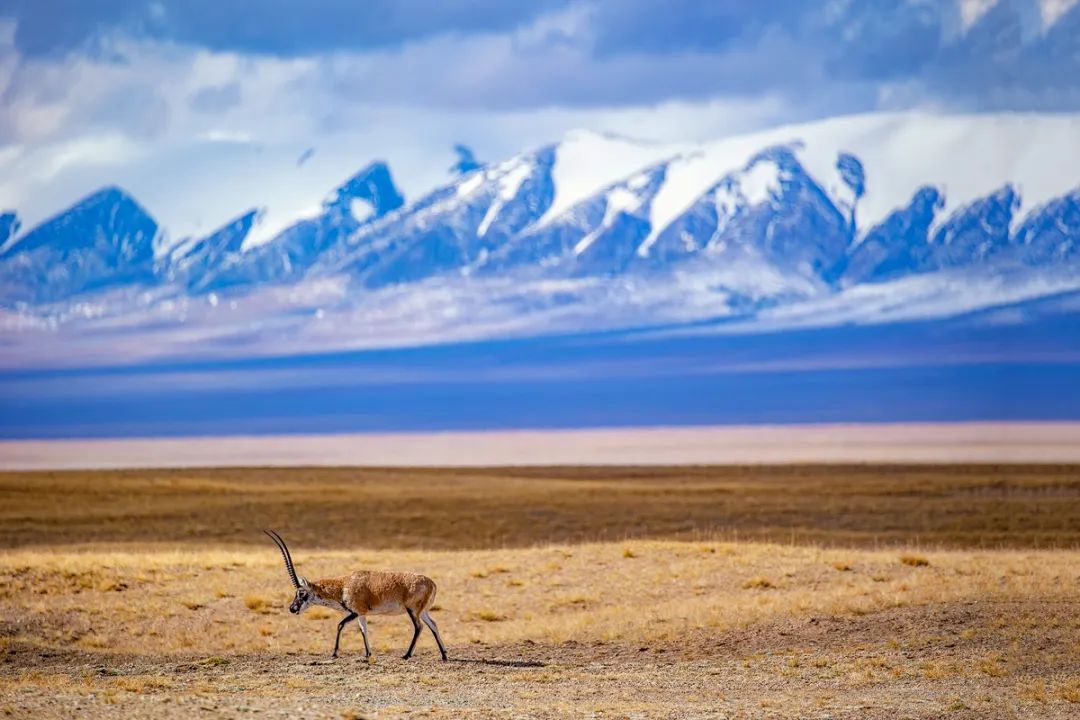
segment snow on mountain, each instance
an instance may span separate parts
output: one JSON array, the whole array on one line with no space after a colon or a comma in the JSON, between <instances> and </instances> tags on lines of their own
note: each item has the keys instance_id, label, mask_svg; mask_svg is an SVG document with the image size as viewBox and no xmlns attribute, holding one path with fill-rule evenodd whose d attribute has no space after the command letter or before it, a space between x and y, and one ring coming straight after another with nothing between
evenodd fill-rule
<instances>
[{"instance_id":1,"label":"snow on mountain","mask_svg":"<svg viewBox=\"0 0 1080 720\"><path fill-rule=\"evenodd\" d=\"M708 144L672 163L666 183L653 204L652 229L645 247L723 176L745 166L762 149L782 145L791 147L798 161L838 205L852 205L852 184L843 176L854 169L849 160L859 161L864 187L858 198L857 227L861 235L881 222L898 208L906 205L921 186L933 186L943 192L942 215L992 193L1008 182L1020 190L1025 208L1040 205L1078 184L1075 170L1062 160L1062 149L1077 149L1080 132L1080 116L1007 114L972 116L944 116L915 112L848 116L805 125L782 127Z\"/></svg>"},{"instance_id":2,"label":"snow on mountain","mask_svg":"<svg viewBox=\"0 0 1080 720\"><path fill-rule=\"evenodd\" d=\"M665 180L666 166L661 164L640 171L606 188L579 202L545 223L535 223L519 235L505 242L485 259L481 271L485 276L525 270L527 275L577 276L591 274L608 275L623 272L633 260L634 251L648 230L648 210L652 199Z\"/></svg>"},{"instance_id":3,"label":"snow on mountain","mask_svg":"<svg viewBox=\"0 0 1080 720\"><path fill-rule=\"evenodd\" d=\"M244 236L242 240L245 252L230 253L196 280L193 287L205 291L254 286L266 282L284 282L299 279L328 250L355 231L395 211L403 205L404 199L394 183L388 167L384 162L373 162L340 185L325 198L319 212L286 227L269 240L251 246L252 229L259 227L256 216L248 215L253 221L243 226Z\"/></svg>"},{"instance_id":4,"label":"snow on mountain","mask_svg":"<svg viewBox=\"0 0 1080 720\"><path fill-rule=\"evenodd\" d=\"M609 186L646 167L685 151L685 146L644 143L605 134L580 130L569 133L555 149L554 168L552 174L554 197L549 207L537 221L537 225L542 226Z\"/></svg>"},{"instance_id":5,"label":"snow on mountain","mask_svg":"<svg viewBox=\"0 0 1080 720\"><path fill-rule=\"evenodd\" d=\"M427 339L452 326L456 335L602 328L734 316L748 323L798 316L800 322L859 322L939 309L964 312L999 297L1023 298L1080 285L1080 180L1071 158L1080 157L1080 117L1065 115L937 116L920 112L846 117L775 129L698 145L658 145L582 131L500 162L469 169L406 205L385 163L371 163L290 222L268 221L266 208L249 209L205 236L192 235L163 250L155 221L124 192L109 187L18 237L14 213L0 216L0 262L0 304L55 318L71 318L64 303L86 305L92 292L120 288L138 289L95 301L95 315L152 318L155 325L244 321L232 331L223 326L210 335L314 323L302 337L319 338L320 347L357 337L361 318L384 337L396 319L410 338L421 325Z\"/></svg>"},{"instance_id":6,"label":"snow on mountain","mask_svg":"<svg viewBox=\"0 0 1080 720\"><path fill-rule=\"evenodd\" d=\"M779 146L762 152L751 158L743 168L724 176L683 213L661 230L651 245L638 251L652 264L667 264L686 257L702 256L712 262L763 263L801 278L828 281L837 262L845 253L850 241L848 220L833 204L819 185L804 169L792 147Z\"/></svg>"},{"instance_id":7,"label":"snow on mountain","mask_svg":"<svg viewBox=\"0 0 1080 720\"><path fill-rule=\"evenodd\" d=\"M552 148L543 148L499 164L474 171L435 191L400 211L359 229L329 251L313 271L319 275L347 273L362 287L373 288L410 282L442 273L466 275L485 262L491 252L536 220L551 205L553 193L551 173L554 156Z\"/></svg>"},{"instance_id":8,"label":"snow on mountain","mask_svg":"<svg viewBox=\"0 0 1080 720\"><path fill-rule=\"evenodd\" d=\"M172 248L164 264L164 272L170 281L181 283L190 290L200 290L211 276L227 262L237 262L242 250L244 242L260 218L260 211L253 209L235 219L205 238L183 240Z\"/></svg>"},{"instance_id":9,"label":"snow on mountain","mask_svg":"<svg viewBox=\"0 0 1080 720\"><path fill-rule=\"evenodd\" d=\"M943 196L937 189L927 186L917 190L909 203L893 211L882 221L866 232L858 243L850 249L841 269L842 284L847 286L873 280L888 280L914 271L919 272L926 267L931 248L929 244L930 228L944 204Z\"/></svg>"},{"instance_id":10,"label":"snow on mountain","mask_svg":"<svg viewBox=\"0 0 1080 720\"><path fill-rule=\"evenodd\" d=\"M20 222L16 213L11 212L0 213L0 255L7 249L7 245L12 241L17 234L20 227Z\"/></svg>"},{"instance_id":11,"label":"snow on mountain","mask_svg":"<svg viewBox=\"0 0 1080 720\"><path fill-rule=\"evenodd\" d=\"M1018 261L1030 266L1043 266L1080 260L1080 188L1062 197L1057 198L1030 212L1014 233L1014 243Z\"/></svg>"}]
</instances>

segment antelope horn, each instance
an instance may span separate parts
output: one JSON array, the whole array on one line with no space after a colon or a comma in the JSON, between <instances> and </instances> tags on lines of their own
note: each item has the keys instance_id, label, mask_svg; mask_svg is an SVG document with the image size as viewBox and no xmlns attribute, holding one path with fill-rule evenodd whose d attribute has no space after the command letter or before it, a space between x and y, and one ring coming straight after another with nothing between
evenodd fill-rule
<instances>
[{"instance_id":1,"label":"antelope horn","mask_svg":"<svg viewBox=\"0 0 1080 720\"><path fill-rule=\"evenodd\" d=\"M299 588L300 584L293 565L290 553L284 541L276 532L269 530L264 530L264 533L268 535L275 543L281 552L291 581L295 588Z\"/></svg>"}]
</instances>

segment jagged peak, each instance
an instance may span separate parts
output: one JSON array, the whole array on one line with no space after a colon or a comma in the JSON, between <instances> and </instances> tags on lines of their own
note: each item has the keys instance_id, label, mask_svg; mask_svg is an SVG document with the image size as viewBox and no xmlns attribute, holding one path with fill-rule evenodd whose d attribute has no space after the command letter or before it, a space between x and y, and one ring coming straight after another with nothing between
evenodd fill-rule
<instances>
[{"instance_id":1,"label":"jagged peak","mask_svg":"<svg viewBox=\"0 0 1080 720\"><path fill-rule=\"evenodd\" d=\"M151 256L159 239L158 224L145 208L128 192L116 185L107 185L83 197L65 209L46 219L24 233L5 247L5 254L25 252L53 243L62 236L76 246L92 244L96 240L93 233L76 234L69 226L74 222L90 222L98 225L111 226L121 221L133 223L135 227L133 239L139 244L145 243ZM117 210L126 210L127 216ZM128 239L117 239L123 243Z\"/></svg>"},{"instance_id":2,"label":"jagged peak","mask_svg":"<svg viewBox=\"0 0 1080 720\"><path fill-rule=\"evenodd\" d=\"M480 162L476 159L474 151L468 146L462 143L458 143L453 146L453 150L457 158L453 165L450 167L450 171L453 175L458 176L467 174L482 168L484 164Z\"/></svg>"},{"instance_id":3,"label":"jagged peak","mask_svg":"<svg viewBox=\"0 0 1080 720\"><path fill-rule=\"evenodd\" d=\"M368 164L336 188L323 204L327 209L336 208L348 208L351 202L356 199L365 200L371 204L374 217L380 217L402 206L405 200L395 183L387 163L381 160L377 160Z\"/></svg>"},{"instance_id":4,"label":"jagged peak","mask_svg":"<svg viewBox=\"0 0 1080 720\"><path fill-rule=\"evenodd\" d=\"M265 208L252 208L234 217L202 238L185 238L171 246L166 255L170 262L176 262L202 249L213 252L240 252L244 241L251 230L259 223L265 212Z\"/></svg>"},{"instance_id":5,"label":"jagged peak","mask_svg":"<svg viewBox=\"0 0 1080 720\"><path fill-rule=\"evenodd\" d=\"M132 204L142 209L131 193L116 185L109 185L98 189L85 196L80 200L73 204L73 208L84 206L89 206L112 203Z\"/></svg>"},{"instance_id":6,"label":"jagged peak","mask_svg":"<svg viewBox=\"0 0 1080 720\"><path fill-rule=\"evenodd\" d=\"M5 211L0 214L0 255L2 255L15 240L21 227L21 223L15 211Z\"/></svg>"}]
</instances>

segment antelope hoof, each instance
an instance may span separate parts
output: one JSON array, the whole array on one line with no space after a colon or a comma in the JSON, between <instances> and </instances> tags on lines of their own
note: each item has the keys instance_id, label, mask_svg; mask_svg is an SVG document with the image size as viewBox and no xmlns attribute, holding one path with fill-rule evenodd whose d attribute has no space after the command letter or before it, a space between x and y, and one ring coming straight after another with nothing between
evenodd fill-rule
<instances>
[{"instance_id":1,"label":"antelope hoof","mask_svg":"<svg viewBox=\"0 0 1080 720\"><path fill-rule=\"evenodd\" d=\"M408 660L413 656L410 654L406 654L402 656L403 661L404 660Z\"/></svg>"}]
</instances>

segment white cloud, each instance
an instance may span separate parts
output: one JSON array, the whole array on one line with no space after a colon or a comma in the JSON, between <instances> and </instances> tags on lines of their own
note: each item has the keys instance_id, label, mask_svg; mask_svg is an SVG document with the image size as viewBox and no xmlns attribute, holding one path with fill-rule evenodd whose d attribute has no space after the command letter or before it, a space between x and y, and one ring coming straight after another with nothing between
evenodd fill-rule
<instances>
[{"instance_id":1,"label":"white cloud","mask_svg":"<svg viewBox=\"0 0 1080 720\"><path fill-rule=\"evenodd\" d=\"M966 32L973 26L991 9L1000 1L998 0L958 0L961 20L961 31Z\"/></svg>"},{"instance_id":2,"label":"white cloud","mask_svg":"<svg viewBox=\"0 0 1080 720\"><path fill-rule=\"evenodd\" d=\"M198 135L196 139L211 142L230 143L243 144L250 144L254 142L253 138L249 133L217 129L212 129L203 132Z\"/></svg>"},{"instance_id":3,"label":"white cloud","mask_svg":"<svg viewBox=\"0 0 1080 720\"><path fill-rule=\"evenodd\" d=\"M793 36L782 33L762 36L756 45L716 51L624 52L593 56L594 15L591 7L579 5L510 32L435 37L381 49L284 58L210 50L169 43L112 38L98 55L18 57L12 21L0 22L0 207L18 209L26 227L108 182L128 188L175 237L209 232L249 208L267 206L278 223L316 206L330 189L373 159L386 159L409 199L446 180L453 142L470 144L482 161L496 161L555 140L579 127L665 142L706 141L783 122L812 119L859 109L928 107L926 80L904 77L888 83L830 82L813 63L791 65ZM969 27L994 4L994 0L959 0L952 7ZM1045 23L1060 16L1078 0L1039 0ZM192 103L194 98L218 91L219 102ZM300 167L295 159L312 146L317 153ZM828 6L841 15L851 3L838 2ZM718 98L722 88L741 90Z\"/></svg>"},{"instance_id":4,"label":"white cloud","mask_svg":"<svg viewBox=\"0 0 1080 720\"><path fill-rule=\"evenodd\" d=\"M1039 0L1039 11L1041 16L1042 24L1044 30L1051 28L1068 11L1077 4L1078 0Z\"/></svg>"},{"instance_id":5,"label":"white cloud","mask_svg":"<svg viewBox=\"0 0 1080 720\"><path fill-rule=\"evenodd\" d=\"M53 145L47 153L42 153L41 161L36 168L28 168L34 180L44 183L50 182L68 168L75 167L99 166L106 169L129 164L137 160L140 154L134 143L123 136L116 133L102 136L79 138Z\"/></svg>"},{"instance_id":6,"label":"white cloud","mask_svg":"<svg viewBox=\"0 0 1080 720\"><path fill-rule=\"evenodd\" d=\"M0 128L9 142L0 155L0 207L17 209L27 228L105 184L117 184L133 193L174 238L207 233L252 207L267 207L268 225L281 226L317 206L331 189L373 159L385 159L409 199L446 180L455 141L472 145L482 160L495 161L558 139L570 129L582 127L659 140L704 140L774 122L786 111L774 97L751 101L675 101L639 106L531 108L477 111L453 102L440 108L419 108L392 86L439 64L444 72L429 81L434 85L453 78L444 100L526 71L527 60L516 57L552 34L573 34L580 17L572 13L533 28L519 38L487 37L459 45L460 58L439 63L439 56L451 48L441 39L391 52L285 59L195 49L160 43L117 41L109 49L124 62L84 56L8 60L0 84L9 86L8 101L0 111ZM190 98L203 89L238 86L237 101L215 113L192 110ZM313 146L316 155L299 167L296 158ZM516 69L501 70L491 64L516 62Z\"/></svg>"}]
</instances>

